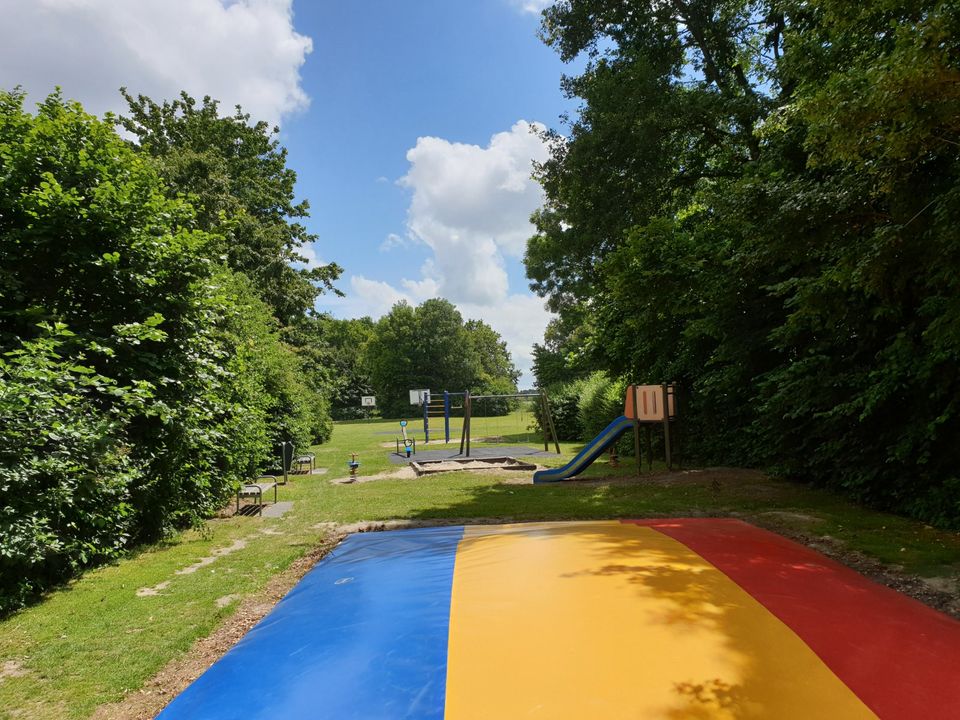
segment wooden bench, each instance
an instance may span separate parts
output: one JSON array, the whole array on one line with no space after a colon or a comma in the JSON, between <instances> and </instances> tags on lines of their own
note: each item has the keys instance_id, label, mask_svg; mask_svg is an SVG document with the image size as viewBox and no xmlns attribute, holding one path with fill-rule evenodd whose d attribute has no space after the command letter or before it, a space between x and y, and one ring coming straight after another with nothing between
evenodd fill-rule
<instances>
[{"instance_id":1,"label":"wooden bench","mask_svg":"<svg viewBox=\"0 0 960 720\"><path fill-rule=\"evenodd\" d=\"M277 477L272 475L261 475L253 482L244 483L237 491L237 514L240 510L240 502L242 497L256 497L258 508L258 515L262 516L263 500L263 493L272 488L274 491L274 503L277 504L277 492L278 484Z\"/></svg>"}]
</instances>

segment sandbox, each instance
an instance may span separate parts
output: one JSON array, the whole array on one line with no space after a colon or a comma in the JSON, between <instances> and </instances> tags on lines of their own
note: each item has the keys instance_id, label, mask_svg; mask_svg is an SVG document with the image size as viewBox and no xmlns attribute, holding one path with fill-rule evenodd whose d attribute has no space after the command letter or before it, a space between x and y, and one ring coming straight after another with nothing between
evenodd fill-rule
<instances>
[{"instance_id":1,"label":"sandbox","mask_svg":"<svg viewBox=\"0 0 960 720\"><path fill-rule=\"evenodd\" d=\"M418 476L435 473L458 471L481 470L507 470L526 471L537 470L537 465L527 462L523 462L512 457L492 457L488 458L464 458L435 460L411 461L410 465Z\"/></svg>"}]
</instances>

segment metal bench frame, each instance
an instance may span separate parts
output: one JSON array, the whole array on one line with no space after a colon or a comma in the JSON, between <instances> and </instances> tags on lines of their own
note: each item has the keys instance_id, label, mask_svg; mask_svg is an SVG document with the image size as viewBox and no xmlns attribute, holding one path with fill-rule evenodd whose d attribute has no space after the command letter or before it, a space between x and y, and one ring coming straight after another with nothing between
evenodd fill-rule
<instances>
[{"instance_id":1,"label":"metal bench frame","mask_svg":"<svg viewBox=\"0 0 960 720\"><path fill-rule=\"evenodd\" d=\"M297 466L297 473L302 472L305 465L309 465L309 473L312 473L315 468L315 453L303 453L303 454L295 456L292 463Z\"/></svg>"},{"instance_id":2,"label":"metal bench frame","mask_svg":"<svg viewBox=\"0 0 960 720\"><path fill-rule=\"evenodd\" d=\"M270 475L260 475L255 482L249 483L244 483L237 491L237 497L236 512L239 513L241 497L255 497L258 505L258 515L262 517L263 501L263 493L271 488L274 488L274 504L277 504L277 497L278 482L276 476Z\"/></svg>"}]
</instances>

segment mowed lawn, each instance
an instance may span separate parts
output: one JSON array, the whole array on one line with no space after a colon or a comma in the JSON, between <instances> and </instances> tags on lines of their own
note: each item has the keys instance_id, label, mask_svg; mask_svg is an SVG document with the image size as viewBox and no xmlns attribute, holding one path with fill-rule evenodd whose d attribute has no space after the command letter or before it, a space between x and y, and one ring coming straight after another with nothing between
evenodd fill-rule
<instances>
[{"instance_id":1,"label":"mowed lawn","mask_svg":"<svg viewBox=\"0 0 960 720\"><path fill-rule=\"evenodd\" d=\"M87 718L102 704L118 701L223 623L229 623L243 599L261 591L272 578L313 549L328 542L338 524L397 519L414 521L492 519L514 521L692 515L732 515L855 551L923 577L956 578L960 569L960 536L891 515L863 509L834 494L768 478L759 473L688 470L667 476L661 468L638 479L631 459L624 459L619 468L609 468L605 459L591 468L585 481L534 486L526 482L530 474L450 473L415 479L386 479L337 485L330 480L346 477L350 453L358 453L361 477L387 473L400 468L388 459L398 421L338 423L331 443L314 449L325 475L295 476L280 491L280 501L293 502L292 510L280 518L240 516L213 520L164 544L140 550L119 563L92 572L0 623L0 718ZM530 418L516 413L485 433L511 443L535 440L527 428ZM545 461L555 465L572 456L580 445L562 442L563 457ZM409 427L421 444L422 424L411 417Z\"/></svg>"}]
</instances>

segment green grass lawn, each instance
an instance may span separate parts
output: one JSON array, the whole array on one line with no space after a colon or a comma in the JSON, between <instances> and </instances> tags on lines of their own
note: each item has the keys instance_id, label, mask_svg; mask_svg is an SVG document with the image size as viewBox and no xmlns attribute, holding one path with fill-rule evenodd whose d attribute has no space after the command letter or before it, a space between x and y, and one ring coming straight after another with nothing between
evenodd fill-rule
<instances>
[{"instance_id":1,"label":"green grass lawn","mask_svg":"<svg viewBox=\"0 0 960 720\"><path fill-rule=\"evenodd\" d=\"M329 469L325 476L296 476L280 492L280 501L294 501L293 510L281 518L235 517L210 521L201 531L189 531L170 543L143 550L116 564L92 572L0 624L0 718L86 718L101 704L119 700L234 614L240 600L262 589L270 579L324 540L330 530L323 524L396 519L423 520L486 518L527 520L735 514L754 521L823 538L922 576L955 576L960 570L960 536L897 517L862 509L833 494L748 473L726 480L724 474L690 472L674 483L635 479L636 469L627 458L614 470L601 460L587 472L587 481L535 486L517 483L518 475L447 473L411 480L390 479L335 485L329 480L346 476L350 452L359 454L361 477L379 474L400 468L390 462L384 443L392 442L397 420L337 424L330 444L316 448L318 466ZM528 433L518 412L500 424L511 431L492 433L512 445ZM548 461L554 465L568 459L580 446L562 442L563 457ZM421 446L422 424L412 417L410 425Z\"/></svg>"}]
</instances>

